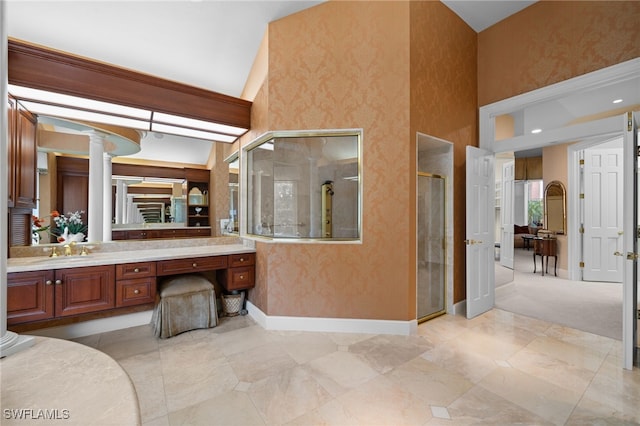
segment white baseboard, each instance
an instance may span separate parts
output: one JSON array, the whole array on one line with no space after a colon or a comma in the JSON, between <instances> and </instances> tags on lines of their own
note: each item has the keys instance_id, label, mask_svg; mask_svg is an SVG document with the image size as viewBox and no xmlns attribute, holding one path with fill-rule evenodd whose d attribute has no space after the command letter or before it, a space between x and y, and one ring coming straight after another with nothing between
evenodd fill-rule
<instances>
[{"instance_id":1,"label":"white baseboard","mask_svg":"<svg viewBox=\"0 0 640 426\"><path fill-rule=\"evenodd\" d=\"M246 306L250 316L261 326L267 330L307 331L322 332L340 332L374 334L412 335L417 333L417 320L402 321L392 320L355 319L333 318L303 317L275 316L268 316L248 300Z\"/></svg>"},{"instance_id":2,"label":"white baseboard","mask_svg":"<svg viewBox=\"0 0 640 426\"><path fill-rule=\"evenodd\" d=\"M454 304L453 309L453 314L456 315L466 316L466 299L464 300Z\"/></svg>"},{"instance_id":3,"label":"white baseboard","mask_svg":"<svg viewBox=\"0 0 640 426\"><path fill-rule=\"evenodd\" d=\"M49 337L65 339L73 339L99 333L107 332L132 327L149 324L151 321L153 310L149 310L140 312L87 321L61 326L29 331L28 334Z\"/></svg>"}]
</instances>

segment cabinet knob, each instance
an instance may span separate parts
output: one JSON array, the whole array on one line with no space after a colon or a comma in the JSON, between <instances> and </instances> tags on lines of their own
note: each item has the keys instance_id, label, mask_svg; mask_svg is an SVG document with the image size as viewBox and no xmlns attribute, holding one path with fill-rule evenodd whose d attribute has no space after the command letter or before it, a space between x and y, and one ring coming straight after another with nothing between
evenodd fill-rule
<instances>
[{"instance_id":1,"label":"cabinet knob","mask_svg":"<svg viewBox=\"0 0 640 426\"><path fill-rule=\"evenodd\" d=\"M245 261L244 258L241 257L240 260L240 262L244 262Z\"/></svg>"},{"instance_id":2,"label":"cabinet knob","mask_svg":"<svg viewBox=\"0 0 640 426\"><path fill-rule=\"evenodd\" d=\"M52 280L46 280L45 283L47 285L51 285L53 284Z\"/></svg>"},{"instance_id":3,"label":"cabinet knob","mask_svg":"<svg viewBox=\"0 0 640 426\"><path fill-rule=\"evenodd\" d=\"M140 272L139 268L134 268L133 272L138 273Z\"/></svg>"},{"instance_id":4,"label":"cabinet knob","mask_svg":"<svg viewBox=\"0 0 640 426\"><path fill-rule=\"evenodd\" d=\"M140 290L139 289L135 289L133 293L135 294L139 294L140 292Z\"/></svg>"},{"instance_id":5,"label":"cabinet knob","mask_svg":"<svg viewBox=\"0 0 640 426\"><path fill-rule=\"evenodd\" d=\"M192 265L194 268L197 267L197 263L194 262Z\"/></svg>"},{"instance_id":6,"label":"cabinet knob","mask_svg":"<svg viewBox=\"0 0 640 426\"><path fill-rule=\"evenodd\" d=\"M239 278L240 280L244 280L244 275L240 275Z\"/></svg>"},{"instance_id":7,"label":"cabinet knob","mask_svg":"<svg viewBox=\"0 0 640 426\"><path fill-rule=\"evenodd\" d=\"M62 283L63 282L59 279L57 280L55 280L55 284L57 285L61 285Z\"/></svg>"}]
</instances>

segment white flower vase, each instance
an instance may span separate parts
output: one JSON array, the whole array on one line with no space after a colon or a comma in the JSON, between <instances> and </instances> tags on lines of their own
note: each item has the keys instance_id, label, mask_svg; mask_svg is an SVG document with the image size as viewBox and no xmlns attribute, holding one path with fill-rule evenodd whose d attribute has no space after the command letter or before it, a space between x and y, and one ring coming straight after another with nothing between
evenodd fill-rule
<instances>
[{"instance_id":1,"label":"white flower vase","mask_svg":"<svg viewBox=\"0 0 640 426\"><path fill-rule=\"evenodd\" d=\"M67 244L73 242L83 242L85 238L85 234L81 232L77 233L69 233L68 227L65 227L64 231L58 239L61 244Z\"/></svg>"}]
</instances>

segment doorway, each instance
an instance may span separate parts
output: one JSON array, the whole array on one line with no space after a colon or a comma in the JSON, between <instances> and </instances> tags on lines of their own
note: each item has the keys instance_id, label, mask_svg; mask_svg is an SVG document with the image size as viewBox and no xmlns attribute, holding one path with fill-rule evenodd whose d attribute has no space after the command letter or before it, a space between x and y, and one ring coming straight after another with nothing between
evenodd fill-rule
<instances>
[{"instance_id":1,"label":"doorway","mask_svg":"<svg viewBox=\"0 0 640 426\"><path fill-rule=\"evenodd\" d=\"M445 313L446 283L445 204L445 179L439 175L419 172L417 180L418 217L417 240L418 247L417 254L418 269L417 274L417 320L421 322Z\"/></svg>"}]
</instances>

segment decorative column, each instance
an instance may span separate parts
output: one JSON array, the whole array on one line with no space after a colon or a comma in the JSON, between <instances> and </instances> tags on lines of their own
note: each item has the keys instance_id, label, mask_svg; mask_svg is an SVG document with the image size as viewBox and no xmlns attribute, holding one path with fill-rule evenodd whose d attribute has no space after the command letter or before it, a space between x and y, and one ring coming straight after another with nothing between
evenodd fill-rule
<instances>
[{"instance_id":1,"label":"decorative column","mask_svg":"<svg viewBox=\"0 0 640 426\"><path fill-rule=\"evenodd\" d=\"M103 241L112 241L112 236L113 205L112 198L112 156L105 152L103 155L103 227Z\"/></svg>"},{"instance_id":2,"label":"decorative column","mask_svg":"<svg viewBox=\"0 0 640 426\"><path fill-rule=\"evenodd\" d=\"M104 144L104 137L102 133L93 130L89 135L89 185L88 216L88 235L87 240L92 242L103 241L103 211L104 205L103 200L104 186L103 182L104 178L103 166Z\"/></svg>"},{"instance_id":3,"label":"decorative column","mask_svg":"<svg viewBox=\"0 0 640 426\"><path fill-rule=\"evenodd\" d=\"M33 345L35 341L32 336L22 336L7 330L7 277L8 239L7 232L0 232L0 239L0 283L0 357L5 357ZM7 77L8 73L7 64L8 58L6 9L5 2L0 1L0 77L0 96L3 100L0 109L0 146L0 164L8 165L8 132L4 129L8 129L7 92ZM8 167L3 167L4 176L0 179L0 213L6 219L8 212L8 201L7 173ZM6 222L3 221L3 225L6 231Z\"/></svg>"},{"instance_id":4,"label":"decorative column","mask_svg":"<svg viewBox=\"0 0 640 426\"><path fill-rule=\"evenodd\" d=\"M115 224L123 224L127 223L127 212L126 208L127 200L127 186L126 182L122 179L117 179L116 184L116 207Z\"/></svg>"}]
</instances>

